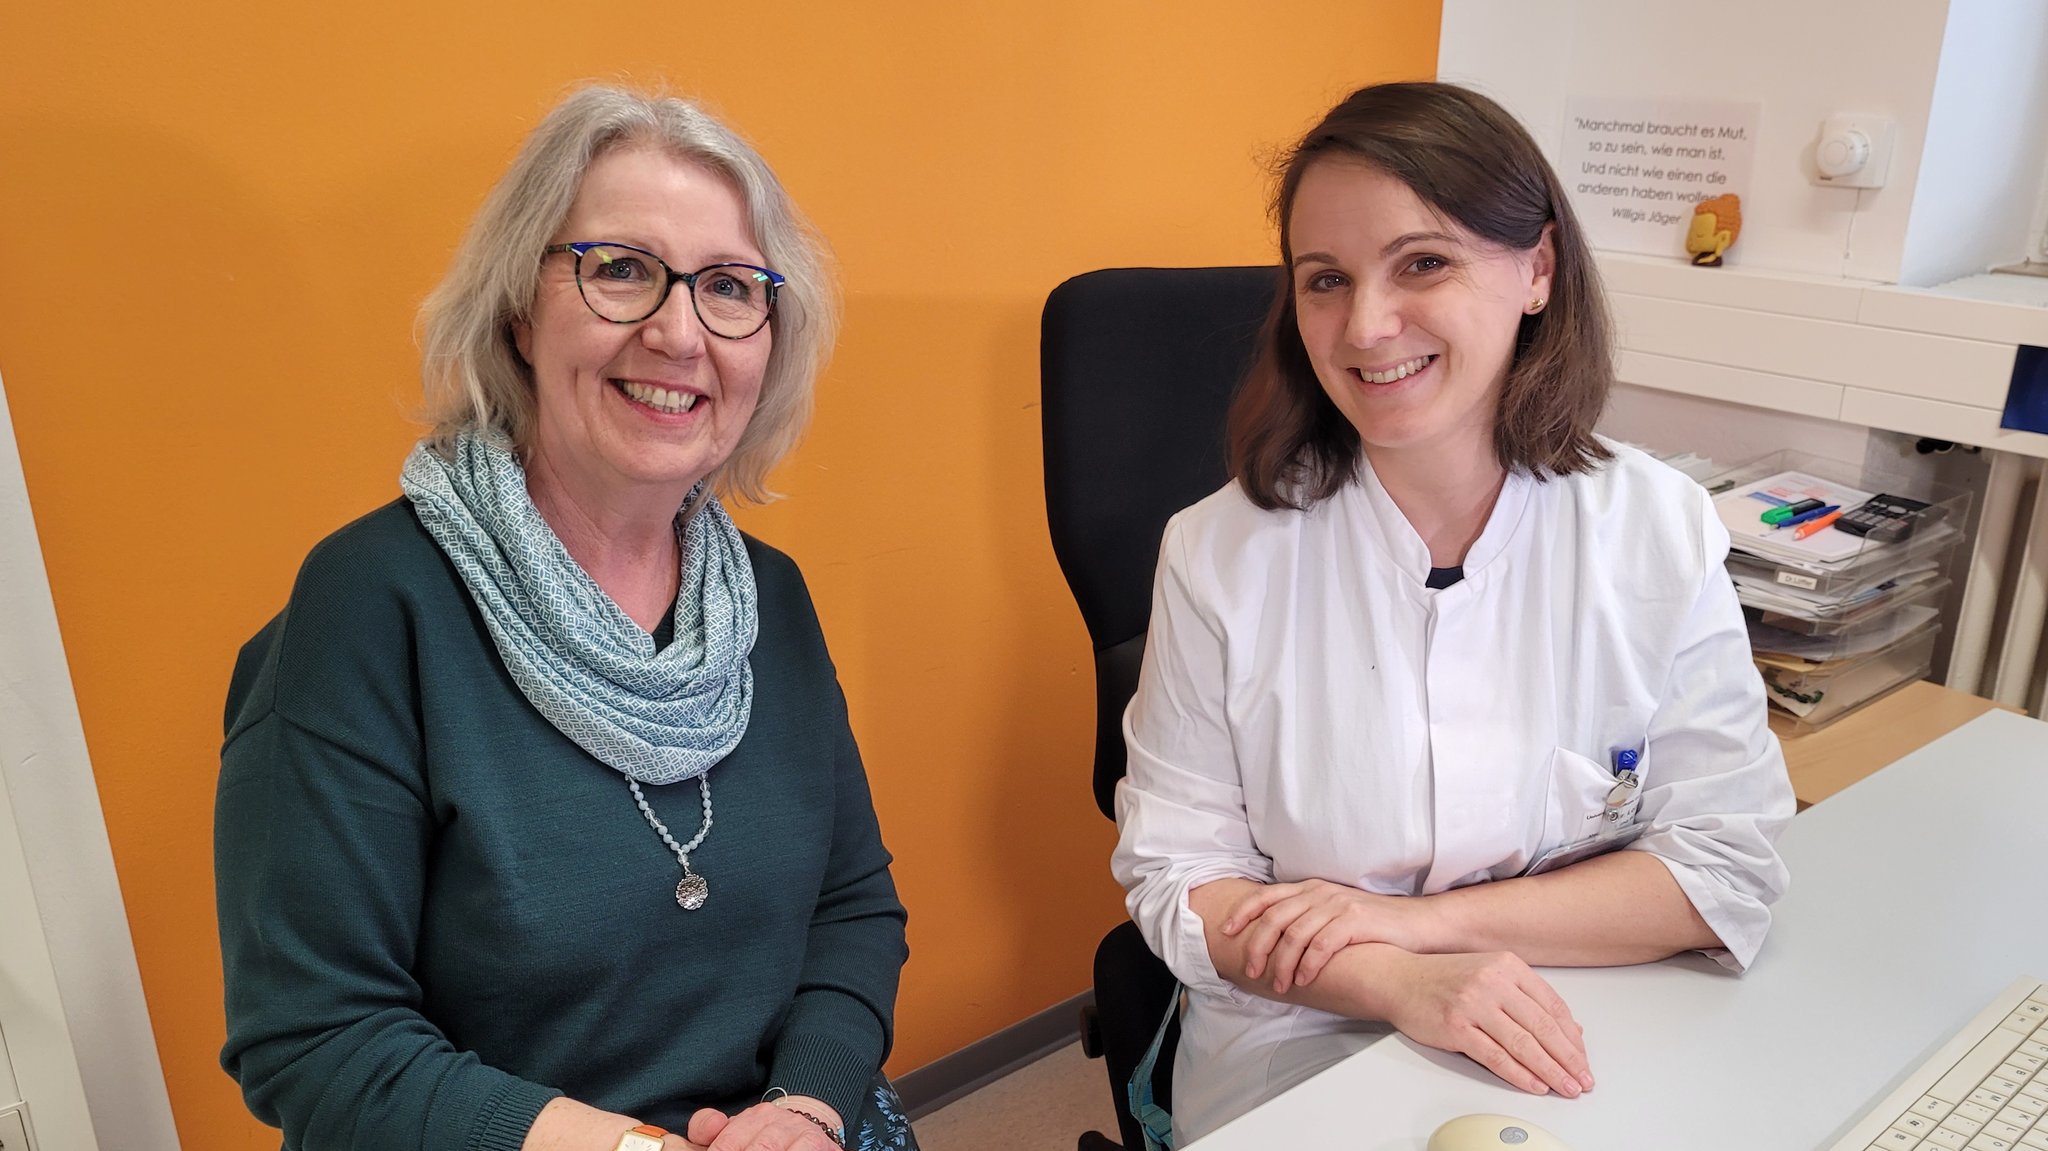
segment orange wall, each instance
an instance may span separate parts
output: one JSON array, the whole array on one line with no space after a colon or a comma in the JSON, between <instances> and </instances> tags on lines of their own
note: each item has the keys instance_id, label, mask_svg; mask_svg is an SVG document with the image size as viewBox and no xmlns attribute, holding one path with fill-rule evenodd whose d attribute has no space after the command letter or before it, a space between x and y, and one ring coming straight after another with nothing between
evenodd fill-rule
<instances>
[{"instance_id":1,"label":"orange wall","mask_svg":"<svg viewBox=\"0 0 2048 1151\"><path fill-rule=\"evenodd\" d=\"M174 5L75 0L10 8L0 38L0 358L173 1105L187 1149L274 1148L214 1063L222 1032L210 875L210 816L223 691L235 648L278 608L309 545L393 494L416 387L410 320L473 208L537 116L576 79L623 78L704 96L754 138L837 247L848 291L847 326L810 438L779 476L789 501L741 514L742 525L794 553L810 577L849 695L913 924L893 1071L913 1068L1085 988L1094 940L1121 915L1105 862L1113 837L1087 792L1092 701L1087 641L1050 554L1041 504L1035 348L1042 297L1065 276L1104 265L1256 262L1271 257L1259 160L1355 83L1433 74L1439 0L1105 2L716 5L664 2L286 5L196 0Z\"/></svg>"}]
</instances>

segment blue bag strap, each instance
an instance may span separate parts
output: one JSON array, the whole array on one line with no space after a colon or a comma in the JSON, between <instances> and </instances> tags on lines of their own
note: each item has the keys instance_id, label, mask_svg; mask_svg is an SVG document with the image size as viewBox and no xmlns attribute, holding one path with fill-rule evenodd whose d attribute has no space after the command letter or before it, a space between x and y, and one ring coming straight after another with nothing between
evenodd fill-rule
<instances>
[{"instance_id":1,"label":"blue bag strap","mask_svg":"<svg viewBox=\"0 0 2048 1151\"><path fill-rule=\"evenodd\" d=\"M1141 1127L1145 1141L1145 1151L1173 1151L1172 1114L1155 1102L1153 1080L1157 1061L1167 1030L1179 1011L1183 987L1176 982L1166 1011L1145 1054L1138 1064L1126 1086L1126 1095L1131 1113Z\"/></svg>"}]
</instances>

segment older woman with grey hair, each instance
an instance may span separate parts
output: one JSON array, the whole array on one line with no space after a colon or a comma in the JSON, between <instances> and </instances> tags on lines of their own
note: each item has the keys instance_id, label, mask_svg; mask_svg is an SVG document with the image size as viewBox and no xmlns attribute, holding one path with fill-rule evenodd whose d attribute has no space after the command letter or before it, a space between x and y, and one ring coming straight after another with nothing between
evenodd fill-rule
<instances>
[{"instance_id":1,"label":"older woman with grey hair","mask_svg":"<svg viewBox=\"0 0 2048 1151\"><path fill-rule=\"evenodd\" d=\"M719 497L766 498L765 475L799 437L836 322L824 249L754 150L688 102L591 87L549 114L486 202L422 315L431 433L404 463L399 499L329 536L304 562L286 608L243 648L229 693L216 816L216 860L228 1023L223 1063L260 1119L283 1128L285 1151L676 1151L915 1147L881 1066L888 1049L906 925L840 689L803 581L790 559L737 531Z\"/></svg>"}]
</instances>

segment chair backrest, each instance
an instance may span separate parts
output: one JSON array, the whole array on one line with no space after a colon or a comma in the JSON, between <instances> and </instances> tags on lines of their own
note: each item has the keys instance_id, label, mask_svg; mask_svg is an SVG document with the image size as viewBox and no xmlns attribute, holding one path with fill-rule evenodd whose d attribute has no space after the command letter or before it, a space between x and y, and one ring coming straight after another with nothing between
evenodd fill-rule
<instances>
[{"instance_id":1,"label":"chair backrest","mask_svg":"<svg viewBox=\"0 0 2048 1151\"><path fill-rule=\"evenodd\" d=\"M1042 320L1041 377L1045 488L1052 544L1090 634L1096 656L1097 730L1093 778L1097 806L1113 818L1114 787L1126 768L1120 718L1136 686L1151 603L1151 590L1164 524L1174 513L1220 488L1227 477L1224 432L1229 401L1250 363L1256 337L1283 277L1276 266L1187 269L1110 269L1079 275L1049 294Z\"/></svg>"}]
</instances>

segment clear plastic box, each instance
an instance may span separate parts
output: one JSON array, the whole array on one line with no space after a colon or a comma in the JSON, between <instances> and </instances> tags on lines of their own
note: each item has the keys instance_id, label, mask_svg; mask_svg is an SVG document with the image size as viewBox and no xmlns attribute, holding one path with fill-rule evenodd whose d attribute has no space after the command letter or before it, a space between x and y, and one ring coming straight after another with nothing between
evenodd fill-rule
<instances>
[{"instance_id":1,"label":"clear plastic box","mask_svg":"<svg viewBox=\"0 0 2048 1151\"><path fill-rule=\"evenodd\" d=\"M1952 585L1946 577L1935 576L1904 587L1874 589L1876 594L1838 612L1816 614L1802 610L1781 610L1743 599L1745 616L1750 622L1809 636L1836 635L1855 632L1905 606L1919 604L1939 605Z\"/></svg>"},{"instance_id":2,"label":"clear plastic box","mask_svg":"<svg viewBox=\"0 0 2048 1151\"><path fill-rule=\"evenodd\" d=\"M1771 727L1782 736L1804 734L1824 727L1897 688L1925 676L1931 671L1933 653L1940 630L1938 623L1929 622L1884 647L1849 659L1832 661L1804 670L1792 670L1758 661L1772 705Z\"/></svg>"},{"instance_id":3,"label":"clear plastic box","mask_svg":"<svg viewBox=\"0 0 2048 1151\"><path fill-rule=\"evenodd\" d=\"M1859 606L1839 618L1809 619L1744 606L1752 650L1759 662L1770 656L1816 664L1853 659L1887 646L1939 619L1942 599L1950 584L1946 579L1918 584L1897 594L1887 594Z\"/></svg>"},{"instance_id":4,"label":"clear plastic box","mask_svg":"<svg viewBox=\"0 0 2048 1151\"><path fill-rule=\"evenodd\" d=\"M1728 567L1740 585L1810 607L1814 618L1888 581L1928 569L1944 576L1969 508L1969 492L1887 475L1875 470L1788 450L1719 473L1706 484L1732 540ZM1775 498L1802 495L1828 500L1844 492L1851 497L1842 501L1845 513L1869 495L1890 494L1926 502L1903 539L1874 540L1829 527L1797 540L1793 530L1771 528L1760 519ZM1772 479L1803 476L1804 483L1771 484Z\"/></svg>"}]
</instances>

